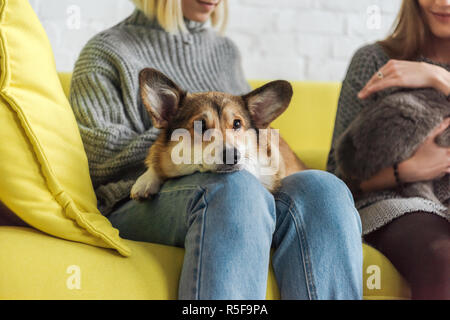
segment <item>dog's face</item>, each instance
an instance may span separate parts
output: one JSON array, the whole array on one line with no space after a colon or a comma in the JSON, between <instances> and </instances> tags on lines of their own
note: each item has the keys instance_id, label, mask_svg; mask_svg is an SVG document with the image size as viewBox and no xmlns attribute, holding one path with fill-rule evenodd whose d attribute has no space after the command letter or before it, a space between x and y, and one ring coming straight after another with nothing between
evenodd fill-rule
<instances>
[{"instance_id":1,"label":"dog's face","mask_svg":"<svg viewBox=\"0 0 450 320\"><path fill-rule=\"evenodd\" d=\"M292 87L287 81L274 81L243 96L235 96L221 92L188 93L182 90L172 81L155 69L144 69L139 76L140 82L141 98L152 119L154 127L162 129L159 139L152 147L149 159L159 172L168 177L185 175L200 171L226 172L247 169L252 172L258 161L256 158L261 129L268 129L270 123L283 113L288 106L292 96ZM270 145L267 150L270 154Z\"/></svg>"}]
</instances>

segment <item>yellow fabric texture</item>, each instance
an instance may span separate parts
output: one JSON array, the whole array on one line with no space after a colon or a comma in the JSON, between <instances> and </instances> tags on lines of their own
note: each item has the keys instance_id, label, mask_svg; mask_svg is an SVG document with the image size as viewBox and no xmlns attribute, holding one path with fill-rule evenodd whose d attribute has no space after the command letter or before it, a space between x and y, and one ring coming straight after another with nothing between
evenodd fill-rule
<instances>
[{"instance_id":1,"label":"yellow fabric texture","mask_svg":"<svg viewBox=\"0 0 450 320\"><path fill-rule=\"evenodd\" d=\"M69 89L70 74L60 74L62 88L56 72L50 45L43 29L27 0L0 0L0 130L2 141L0 145L0 200L27 223L37 229L14 227L0 227L0 299L175 299L184 250L177 248L119 239L118 233L98 211L89 175L87 160L74 117L66 97ZM273 124L295 151L311 168L324 169L330 142L340 84L336 83L324 84L295 82L294 96L290 109ZM402 299L410 296L407 284L384 256L374 249L364 245L364 295L366 299ZM279 293L272 270L270 268L267 299L279 299ZM380 288L367 286L374 265L380 269ZM251 84L256 87L262 81L256 81ZM131 251L135 254L125 259Z\"/></svg>"},{"instance_id":2,"label":"yellow fabric texture","mask_svg":"<svg viewBox=\"0 0 450 320\"><path fill-rule=\"evenodd\" d=\"M124 240L125 245L132 249L133 255L125 260L112 250L99 249L91 246L50 237L32 229L13 227L0 227L0 299L176 299L177 295L178 282L183 260L184 249L147 243ZM294 90L294 98L288 111L274 124L296 152L304 159L311 168L324 169L329 146L339 91L339 84L293 82ZM407 299L411 297L408 285L391 263L378 251L363 244L364 265L363 270L364 299ZM279 299L280 297L272 268L270 266L267 288L267 299ZM70 287L76 274L70 267L75 266L79 268L79 289ZM69 92L70 74L59 74L65 91ZM257 86L263 82L253 80L252 85Z\"/></svg>"},{"instance_id":3,"label":"yellow fabric texture","mask_svg":"<svg viewBox=\"0 0 450 320\"><path fill-rule=\"evenodd\" d=\"M43 28L27 0L0 0L0 131L1 135L0 152L0 200L28 224L44 232L62 238L98 246L117 249L124 256L131 254L129 248L122 243L117 230L113 228L107 219L99 213L89 174L87 159L73 113L59 81L50 44Z\"/></svg>"},{"instance_id":4,"label":"yellow fabric texture","mask_svg":"<svg viewBox=\"0 0 450 320\"><path fill-rule=\"evenodd\" d=\"M273 122L272 127L280 130L280 134L286 141L293 150L305 163L308 167L318 169L324 170L326 167L328 152L330 148L332 135L337 107L337 103L342 83L305 82L290 82L293 86L293 95L290 106L280 117ZM268 81L254 80L249 83L254 88L264 85Z\"/></svg>"},{"instance_id":5,"label":"yellow fabric texture","mask_svg":"<svg viewBox=\"0 0 450 320\"><path fill-rule=\"evenodd\" d=\"M184 249L148 243L124 240L125 244L131 248L133 253L130 257L124 258L114 251L52 237L30 228L14 227L0 227L0 242L2 249L0 253L0 299L153 299L164 300L177 298L178 283L183 261ZM408 286L389 261L381 254L371 247L364 245L364 264L363 271L364 299L408 299L410 295ZM272 267L270 266L266 297L270 300L280 298ZM379 287L369 286L375 282L369 278L373 273L371 266L379 267Z\"/></svg>"}]
</instances>

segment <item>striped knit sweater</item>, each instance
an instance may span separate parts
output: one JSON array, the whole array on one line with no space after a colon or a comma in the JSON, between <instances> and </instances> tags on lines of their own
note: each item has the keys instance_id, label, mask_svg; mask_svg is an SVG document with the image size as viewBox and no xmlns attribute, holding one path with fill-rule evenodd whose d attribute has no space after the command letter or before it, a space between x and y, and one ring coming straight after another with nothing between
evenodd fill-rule
<instances>
[{"instance_id":1,"label":"striped knit sweater","mask_svg":"<svg viewBox=\"0 0 450 320\"><path fill-rule=\"evenodd\" d=\"M93 37L83 49L75 65L71 86L70 101L77 121L88 159L91 178L97 196L99 209L104 215L108 215L116 204L124 199L128 199L130 190L138 176L145 171L144 160L150 147L159 134L159 130L153 127L149 115L143 106L139 96L138 74L143 68L152 67L161 71L174 81L182 88L190 92L221 91L239 95L248 92L250 88L243 74L239 53L236 47L228 38L221 36L201 23L186 20L188 33L170 34L164 31L155 20L149 20L140 10L135 10L132 15L117 25Z\"/></svg>"}]
</instances>

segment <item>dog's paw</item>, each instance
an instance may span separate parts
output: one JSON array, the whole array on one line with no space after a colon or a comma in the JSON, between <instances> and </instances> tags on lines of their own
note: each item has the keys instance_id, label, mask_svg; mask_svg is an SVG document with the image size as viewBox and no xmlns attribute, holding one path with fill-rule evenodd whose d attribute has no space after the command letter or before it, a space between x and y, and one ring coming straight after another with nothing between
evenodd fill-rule
<instances>
[{"instance_id":1,"label":"dog's paw","mask_svg":"<svg viewBox=\"0 0 450 320\"><path fill-rule=\"evenodd\" d=\"M153 169L148 169L143 175L139 177L135 184L133 186L130 193L130 197L134 200L141 201L145 199L149 198L153 195L158 193L160 189L161 184L161 180L157 174L155 173Z\"/></svg>"}]
</instances>

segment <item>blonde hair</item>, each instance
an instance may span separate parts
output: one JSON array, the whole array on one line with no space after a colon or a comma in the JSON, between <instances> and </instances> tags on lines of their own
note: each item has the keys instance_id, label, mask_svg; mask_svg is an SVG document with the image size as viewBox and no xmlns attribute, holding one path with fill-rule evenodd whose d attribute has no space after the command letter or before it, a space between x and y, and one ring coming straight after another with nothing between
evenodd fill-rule
<instances>
[{"instance_id":1,"label":"blonde hair","mask_svg":"<svg viewBox=\"0 0 450 320\"><path fill-rule=\"evenodd\" d=\"M187 29L183 17L181 0L131 0L135 5L139 9L150 19L156 19L163 29L170 33L187 32ZM225 32L226 25L228 17L228 9L227 0L221 0L216 8L211 15L210 19L212 26L218 29L221 33Z\"/></svg>"},{"instance_id":2,"label":"blonde hair","mask_svg":"<svg viewBox=\"0 0 450 320\"><path fill-rule=\"evenodd\" d=\"M403 0L400 11L395 21L391 35L379 43L385 50L391 58L403 60L413 60L421 55L426 47L431 36L431 32L418 1L419 0Z\"/></svg>"}]
</instances>

